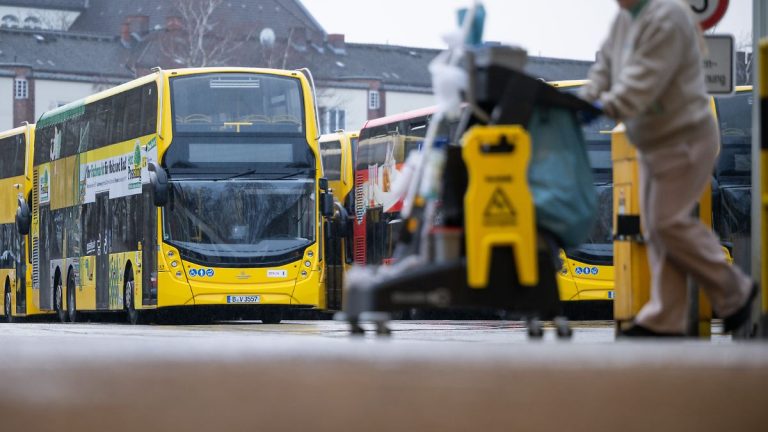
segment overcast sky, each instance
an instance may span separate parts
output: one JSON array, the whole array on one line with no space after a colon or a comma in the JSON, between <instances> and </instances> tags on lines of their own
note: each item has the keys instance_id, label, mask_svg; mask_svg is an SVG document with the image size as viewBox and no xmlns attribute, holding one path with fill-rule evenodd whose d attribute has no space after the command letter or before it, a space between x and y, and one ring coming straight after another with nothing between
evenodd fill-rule
<instances>
[{"instance_id":1,"label":"overcast sky","mask_svg":"<svg viewBox=\"0 0 768 432\"><path fill-rule=\"evenodd\" d=\"M520 45L528 50L531 55L591 60L607 32L610 23L618 8L616 0L483 0L487 14L484 39ZM348 42L373 43L439 48L445 47L440 36L455 27L455 10L471 4L471 0L301 0L328 33L344 33ZM737 40L748 39L752 23L751 0L730 0L730 7L725 17L716 29L718 33L733 33Z\"/></svg>"}]
</instances>

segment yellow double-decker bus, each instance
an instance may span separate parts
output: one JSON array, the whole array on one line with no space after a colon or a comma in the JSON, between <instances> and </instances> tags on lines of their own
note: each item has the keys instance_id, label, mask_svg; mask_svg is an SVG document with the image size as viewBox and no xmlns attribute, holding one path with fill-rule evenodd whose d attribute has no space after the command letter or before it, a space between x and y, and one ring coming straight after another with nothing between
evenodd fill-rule
<instances>
[{"instance_id":1,"label":"yellow double-decker bus","mask_svg":"<svg viewBox=\"0 0 768 432\"><path fill-rule=\"evenodd\" d=\"M345 213L341 217L337 217L332 224L327 225L326 246L327 266L326 289L328 294L327 299L327 307L332 310L340 310L342 300L342 288L345 274L353 262L352 253L352 229L347 209L352 207L354 184L353 148L357 146L359 132L339 130L333 133L322 135L319 141L320 150L323 164L324 175L327 180L337 206L337 211Z\"/></svg>"},{"instance_id":2,"label":"yellow double-decker bus","mask_svg":"<svg viewBox=\"0 0 768 432\"><path fill-rule=\"evenodd\" d=\"M20 217L29 217L27 204L32 185L30 168L28 155L31 151L34 134L34 125L28 125L0 133L0 206L0 280L3 291L1 310L5 321L12 322L16 316L39 313L39 305L34 302L32 292L27 289L30 271L26 232L18 228L28 228L28 221L19 220ZM27 210L22 214L16 214L20 206Z\"/></svg>"},{"instance_id":3,"label":"yellow double-decker bus","mask_svg":"<svg viewBox=\"0 0 768 432\"><path fill-rule=\"evenodd\" d=\"M125 311L131 323L137 323L159 308L194 306L254 315L265 322L279 322L285 308L326 308L323 251L323 216L332 212L332 199L322 175L312 82L302 72L239 68L209 68L159 71L43 114L37 123L32 161L31 228L31 289L39 294L39 311L56 312L62 321L77 321L81 311Z\"/></svg>"}]
</instances>

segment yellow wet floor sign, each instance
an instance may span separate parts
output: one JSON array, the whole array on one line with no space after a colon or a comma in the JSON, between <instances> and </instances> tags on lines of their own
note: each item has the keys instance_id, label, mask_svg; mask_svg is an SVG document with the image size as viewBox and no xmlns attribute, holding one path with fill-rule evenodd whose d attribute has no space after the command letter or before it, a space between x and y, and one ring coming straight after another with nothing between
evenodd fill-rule
<instances>
[{"instance_id":1,"label":"yellow wet floor sign","mask_svg":"<svg viewBox=\"0 0 768 432\"><path fill-rule=\"evenodd\" d=\"M483 224L486 226L513 226L517 224L517 214L510 200L501 187L497 187L494 191L484 211Z\"/></svg>"},{"instance_id":2,"label":"yellow wet floor sign","mask_svg":"<svg viewBox=\"0 0 768 432\"><path fill-rule=\"evenodd\" d=\"M530 137L521 126L475 126L464 135L463 156L468 172L469 182L465 200L465 217L468 285L473 288L484 288L488 285L492 253L494 247L510 247L514 253L514 261L508 264L516 266L520 285L533 286L538 284L537 240L535 230L535 219L533 201L527 181L527 171L531 152Z\"/></svg>"}]
</instances>

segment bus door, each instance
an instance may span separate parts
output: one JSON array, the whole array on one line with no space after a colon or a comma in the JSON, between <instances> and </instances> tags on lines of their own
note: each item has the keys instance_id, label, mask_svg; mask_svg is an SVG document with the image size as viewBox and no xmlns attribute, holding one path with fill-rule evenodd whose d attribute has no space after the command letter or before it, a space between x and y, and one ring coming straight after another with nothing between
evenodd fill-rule
<instances>
[{"instance_id":1,"label":"bus door","mask_svg":"<svg viewBox=\"0 0 768 432\"><path fill-rule=\"evenodd\" d=\"M146 306L157 304L157 255L156 251L158 242L157 233L157 207L154 206L154 198L151 185L147 184L143 186L144 190L142 197L142 218L143 224L141 240L142 262L144 270L142 273L142 304Z\"/></svg>"},{"instance_id":2,"label":"bus door","mask_svg":"<svg viewBox=\"0 0 768 432\"><path fill-rule=\"evenodd\" d=\"M33 244L33 271L36 276L32 276L39 289L39 304L41 310L53 310L53 282L50 276L50 256L52 237L50 230L51 226L50 220L51 214L49 205L41 206L38 202L34 202L34 207L38 211L33 210L33 221L35 218L34 214L38 213L39 229L38 235ZM48 177L48 171L44 171L44 176ZM37 189L37 181L35 181L35 189ZM36 191L35 195L40 195Z\"/></svg>"},{"instance_id":3,"label":"bus door","mask_svg":"<svg viewBox=\"0 0 768 432\"><path fill-rule=\"evenodd\" d=\"M324 251L326 270L326 308L330 310L339 310L341 306L341 292L343 284L343 277L345 268L344 256L345 236L345 221L334 219L324 221ZM341 141L345 138L341 132L333 135L334 139L321 139L319 144L323 168L323 175L328 181L333 193L336 203L343 203L345 199L344 170L344 162L349 155L344 154L345 147Z\"/></svg>"},{"instance_id":4,"label":"bus door","mask_svg":"<svg viewBox=\"0 0 768 432\"><path fill-rule=\"evenodd\" d=\"M96 305L97 309L109 309L109 302L110 274L109 263L109 243L111 236L111 219L109 197L109 192L103 192L96 195L95 204L98 217L96 223L98 227L96 245L96 274L95 278L96 282Z\"/></svg>"},{"instance_id":5,"label":"bus door","mask_svg":"<svg viewBox=\"0 0 768 432\"><path fill-rule=\"evenodd\" d=\"M27 235L21 235L16 231L16 227L14 227L14 234L17 238L15 256L16 286L16 314L22 314L26 313L26 298L27 280L26 275L28 259L27 248ZM26 202L30 202L28 197Z\"/></svg>"}]
</instances>

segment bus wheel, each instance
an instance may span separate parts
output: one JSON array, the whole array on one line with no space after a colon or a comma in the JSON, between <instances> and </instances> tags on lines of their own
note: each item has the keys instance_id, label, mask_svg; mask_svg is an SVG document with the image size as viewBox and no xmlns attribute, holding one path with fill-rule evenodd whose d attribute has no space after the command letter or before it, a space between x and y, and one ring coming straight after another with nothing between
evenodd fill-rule
<instances>
[{"instance_id":1,"label":"bus wheel","mask_svg":"<svg viewBox=\"0 0 768 432\"><path fill-rule=\"evenodd\" d=\"M67 282L67 314L70 322L75 323L78 319L76 305L76 301L75 282L74 273L70 270Z\"/></svg>"},{"instance_id":2,"label":"bus wheel","mask_svg":"<svg viewBox=\"0 0 768 432\"><path fill-rule=\"evenodd\" d=\"M61 323L66 323L68 320L68 316L63 306L63 290L61 278L58 274L55 279L54 296L54 309Z\"/></svg>"},{"instance_id":3,"label":"bus wheel","mask_svg":"<svg viewBox=\"0 0 768 432\"><path fill-rule=\"evenodd\" d=\"M134 294L134 285L133 272L131 271L125 281L124 286L124 308L128 318L128 322L132 325L142 324L140 311L136 310L134 302L135 301Z\"/></svg>"},{"instance_id":4,"label":"bus wheel","mask_svg":"<svg viewBox=\"0 0 768 432\"><path fill-rule=\"evenodd\" d=\"M262 313L261 320L263 324L279 324L282 320L282 310L266 310Z\"/></svg>"},{"instance_id":5,"label":"bus wheel","mask_svg":"<svg viewBox=\"0 0 768 432\"><path fill-rule=\"evenodd\" d=\"M13 323L12 306L12 302L10 286L6 283L4 295L4 316L5 322L9 323Z\"/></svg>"}]
</instances>

